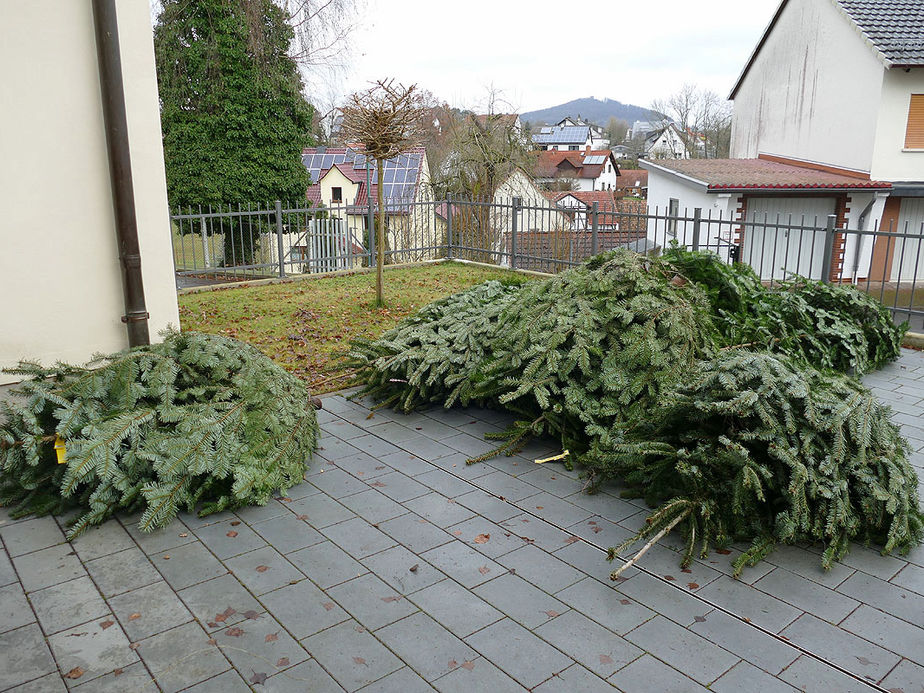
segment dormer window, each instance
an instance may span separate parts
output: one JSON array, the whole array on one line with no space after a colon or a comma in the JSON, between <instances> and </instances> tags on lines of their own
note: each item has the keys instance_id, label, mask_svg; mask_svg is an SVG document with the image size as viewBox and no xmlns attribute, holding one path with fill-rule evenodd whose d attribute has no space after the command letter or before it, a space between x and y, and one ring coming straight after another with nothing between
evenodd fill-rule
<instances>
[{"instance_id":1,"label":"dormer window","mask_svg":"<svg viewBox=\"0 0 924 693\"><path fill-rule=\"evenodd\" d=\"M342 187L331 187L331 198L332 204L342 204L343 198L342 191Z\"/></svg>"},{"instance_id":2,"label":"dormer window","mask_svg":"<svg viewBox=\"0 0 924 693\"><path fill-rule=\"evenodd\" d=\"M911 94L904 149L920 149L924 150L924 94Z\"/></svg>"}]
</instances>

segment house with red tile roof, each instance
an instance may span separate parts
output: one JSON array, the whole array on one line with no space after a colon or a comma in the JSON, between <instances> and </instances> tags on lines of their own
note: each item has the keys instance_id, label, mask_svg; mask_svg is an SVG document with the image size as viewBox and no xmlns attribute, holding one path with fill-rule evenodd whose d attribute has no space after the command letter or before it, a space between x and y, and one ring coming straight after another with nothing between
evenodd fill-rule
<instances>
[{"instance_id":1,"label":"house with red tile roof","mask_svg":"<svg viewBox=\"0 0 924 693\"><path fill-rule=\"evenodd\" d=\"M535 174L538 182L548 184L570 182L578 191L592 191L611 190L618 186L620 172L618 164L611 150L594 150L586 148L582 151L563 151L553 150L532 152L535 159Z\"/></svg>"},{"instance_id":2,"label":"house with red tile roof","mask_svg":"<svg viewBox=\"0 0 924 693\"><path fill-rule=\"evenodd\" d=\"M783 267L820 279L824 256L824 235L805 227L823 228L831 215L837 229L912 231L923 240L837 233L830 263L832 278L906 280L924 263L924 4L919 0L782 0L731 92L734 110L730 160L648 160L640 164L649 172L648 200L651 211L662 216L649 232L670 235L691 225L685 221L699 207L702 217L747 222L742 225L712 224L708 241L724 248L735 246L742 259L760 258L764 278L784 276Z\"/></svg>"}]
</instances>

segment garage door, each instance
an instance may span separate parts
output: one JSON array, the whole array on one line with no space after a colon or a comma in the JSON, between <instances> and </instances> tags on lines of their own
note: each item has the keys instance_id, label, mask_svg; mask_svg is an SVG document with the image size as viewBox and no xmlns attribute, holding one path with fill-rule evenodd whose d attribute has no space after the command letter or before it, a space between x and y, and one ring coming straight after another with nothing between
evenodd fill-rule
<instances>
[{"instance_id":1,"label":"garage door","mask_svg":"<svg viewBox=\"0 0 924 693\"><path fill-rule=\"evenodd\" d=\"M797 274L815 279L821 279L823 259L825 228L828 215L835 213L836 198L783 198L747 198L747 223L743 235L742 261L752 266L762 279L785 279Z\"/></svg>"},{"instance_id":2,"label":"garage door","mask_svg":"<svg viewBox=\"0 0 924 693\"><path fill-rule=\"evenodd\" d=\"M902 199L897 232L913 236L913 238L898 238L895 242L895 251L892 257L892 281L904 281L909 282L917 278L919 284L924 283L924 243L922 239L924 235L924 198L911 198L907 197Z\"/></svg>"}]
</instances>

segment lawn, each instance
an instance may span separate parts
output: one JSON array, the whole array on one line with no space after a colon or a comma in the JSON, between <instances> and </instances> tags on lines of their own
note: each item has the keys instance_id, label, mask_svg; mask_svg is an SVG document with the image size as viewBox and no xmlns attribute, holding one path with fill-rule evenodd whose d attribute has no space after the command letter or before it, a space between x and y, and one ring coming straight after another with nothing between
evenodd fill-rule
<instances>
[{"instance_id":1,"label":"lawn","mask_svg":"<svg viewBox=\"0 0 924 693\"><path fill-rule=\"evenodd\" d=\"M230 336L254 345L286 369L307 381L315 393L335 391L349 384L352 373L333 371L337 357L354 337L376 337L427 303L490 279L524 279L526 275L457 263L447 263L388 269L385 274L386 308L373 308L375 277L370 273L318 278L264 286L236 287L215 291L181 295L179 300L182 329Z\"/></svg>"}]
</instances>

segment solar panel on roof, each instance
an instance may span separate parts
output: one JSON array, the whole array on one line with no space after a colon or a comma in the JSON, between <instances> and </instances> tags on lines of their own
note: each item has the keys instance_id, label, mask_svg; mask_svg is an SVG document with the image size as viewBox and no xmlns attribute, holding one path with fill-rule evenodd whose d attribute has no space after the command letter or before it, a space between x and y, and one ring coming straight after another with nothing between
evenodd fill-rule
<instances>
[{"instance_id":1,"label":"solar panel on roof","mask_svg":"<svg viewBox=\"0 0 924 693\"><path fill-rule=\"evenodd\" d=\"M603 164L606 160L606 155L594 155L592 156L585 157L583 163L586 165L596 165Z\"/></svg>"}]
</instances>

